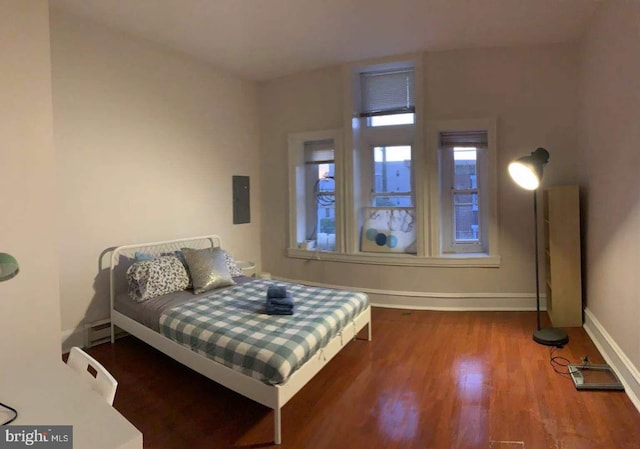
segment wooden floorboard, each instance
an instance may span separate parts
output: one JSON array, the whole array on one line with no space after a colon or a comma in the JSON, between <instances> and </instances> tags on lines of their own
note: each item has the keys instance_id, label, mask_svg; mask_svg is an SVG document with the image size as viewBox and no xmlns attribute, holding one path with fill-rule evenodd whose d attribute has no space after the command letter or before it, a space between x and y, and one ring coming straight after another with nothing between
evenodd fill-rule
<instances>
[{"instance_id":1,"label":"wooden floorboard","mask_svg":"<svg viewBox=\"0 0 640 449\"><path fill-rule=\"evenodd\" d=\"M623 392L577 391L569 377L555 372L550 363L550 348L534 343L531 337L535 324L535 314L531 312L436 312L373 308L373 341L354 340L282 409L283 449L388 449L513 448L538 449L628 449L640 447L640 415ZM131 336L87 350L114 375L119 383L114 406L143 433L145 449L260 448L273 446L272 411L227 389L188 369ZM569 345L554 353L576 363L586 354L593 363L605 363L582 328L569 328Z\"/></svg>"}]
</instances>

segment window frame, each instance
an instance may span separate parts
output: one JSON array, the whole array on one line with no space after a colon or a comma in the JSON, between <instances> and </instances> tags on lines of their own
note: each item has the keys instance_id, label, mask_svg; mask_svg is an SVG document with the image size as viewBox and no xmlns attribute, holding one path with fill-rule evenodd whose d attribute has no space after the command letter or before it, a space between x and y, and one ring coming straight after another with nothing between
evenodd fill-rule
<instances>
[{"instance_id":1,"label":"window frame","mask_svg":"<svg viewBox=\"0 0 640 449\"><path fill-rule=\"evenodd\" d=\"M412 147L412 183L413 198L416 217L416 233L418 239L427 240L424 236L424 197L419 188L422 176L418 167L422 167L424 148L422 114L423 71L421 54L412 54L401 60L389 58L350 64L343 66L344 91L348 94L344 96L345 158L345 187L350 195L345 200L345 249L347 254L360 255L369 253L361 251L361 229L363 225L364 207L372 207L374 203L371 193L374 169L373 146L408 145ZM413 123L382 126L371 126L370 117L364 116L361 111L361 73L373 73L403 71L409 69L413 72L413 110L393 110L384 115L397 115L401 113L413 112ZM408 257L424 256L425 241L421 241L417 248L416 255L410 253ZM380 254L379 258L393 258L396 254Z\"/></svg>"},{"instance_id":2,"label":"window frame","mask_svg":"<svg viewBox=\"0 0 640 449\"><path fill-rule=\"evenodd\" d=\"M431 223L431 254L446 257L454 257L470 255L476 255L480 257L499 257L497 211L497 125L496 118L427 121L428 145L431 158L436 160L436 173L431 175L435 177L436 188L432 189L430 196L430 210L433 217L440 217ZM481 234L481 245L474 247L451 244L450 232L444 231L445 226L453 233L453 221L446 219L442 206L448 199L449 192L444 192L442 171L443 171L442 149L440 143L440 136L442 132L462 132L465 131L487 131L487 145L483 149L478 161L478 186L482 196L478 198L481 209L479 216Z\"/></svg>"},{"instance_id":3,"label":"window frame","mask_svg":"<svg viewBox=\"0 0 640 449\"><path fill-rule=\"evenodd\" d=\"M407 206L396 206L402 208L410 207L415 209L415 192L413 154L413 148L412 144L402 145L393 144L395 145L375 145L371 146L372 170L371 197L371 207L381 207L376 204L376 198L381 197L410 197L411 204ZM409 171L409 184L410 190L399 192L392 192L388 191L384 192L376 192L375 153L376 148L382 148L386 149L393 147L409 147L411 156L410 163L411 163ZM386 207L394 207L392 206L383 206Z\"/></svg>"},{"instance_id":4,"label":"window frame","mask_svg":"<svg viewBox=\"0 0 640 449\"><path fill-rule=\"evenodd\" d=\"M343 190L343 170L341 165L343 142L343 133L341 129L333 129L329 130L297 133L288 134L289 194L289 226L288 245L289 249L302 249L301 243L307 240L307 209L308 205L307 192L308 188L307 171L307 164L305 158L305 143L332 140L334 148L335 221L335 251L322 251L330 253L344 252L343 237L343 206L345 194L340 194Z\"/></svg>"},{"instance_id":5,"label":"window frame","mask_svg":"<svg viewBox=\"0 0 640 449\"><path fill-rule=\"evenodd\" d=\"M485 187L486 181L485 167L486 147L478 145L460 144L460 146L449 146L440 148L440 171L441 193L440 197L441 207L440 217L442 234L442 254L461 253L485 253L484 240L486 221ZM475 192L477 196L480 233L477 240L465 242L457 241L455 237L455 195L460 191L467 194ZM455 163L454 150L461 147L476 148L476 188L464 189L457 189L454 184L455 174Z\"/></svg>"},{"instance_id":6,"label":"window frame","mask_svg":"<svg viewBox=\"0 0 640 449\"><path fill-rule=\"evenodd\" d=\"M321 248L320 237L322 229L320 224L321 220L319 213L320 208L326 208L326 205L320 204L318 196L320 191L315 189L321 185L316 185L320 179L318 176L321 165L334 165L334 175L329 178L333 180L333 191L322 191L323 198L333 197L334 221L335 221L336 196L335 191L335 154L333 160L313 161L309 161L305 160L305 206L309 207L313 201L314 206L312 211L306 210L305 219L305 225L308 237L310 233L308 229L313 229L312 233L315 240L316 248ZM313 216L312 227L306 220L311 220ZM335 223L334 224L334 247L335 245ZM335 251L335 249L324 249L327 251ZM335 146L335 141L332 145Z\"/></svg>"},{"instance_id":7,"label":"window frame","mask_svg":"<svg viewBox=\"0 0 640 449\"><path fill-rule=\"evenodd\" d=\"M419 193L416 189L417 178L420 178L420 174L416 167L416 147L417 133L416 126L406 124L381 127L366 127L366 117L357 118L359 127L359 140L353 145L354 162L353 171L349 172L352 176L350 180L353 184L354 191L359 193L348 199L352 201L346 212L347 218L352 211L352 222L345 224L347 231L351 228L353 237L348 244L352 254L370 254L361 248L361 230L364 224L365 208L375 207L374 197L375 167L374 147L410 146L412 155L411 178L412 207L416 217L416 236L419 241L422 237L423 224L420 217L422 206ZM383 253L377 253L384 258L391 254ZM413 255L419 253L416 247L416 253L403 253Z\"/></svg>"}]
</instances>

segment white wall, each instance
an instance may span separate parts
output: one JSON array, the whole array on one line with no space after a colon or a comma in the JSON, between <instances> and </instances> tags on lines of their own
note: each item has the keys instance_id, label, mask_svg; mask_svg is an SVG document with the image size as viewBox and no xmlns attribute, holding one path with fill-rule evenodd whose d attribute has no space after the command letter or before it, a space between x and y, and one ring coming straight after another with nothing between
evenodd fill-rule
<instances>
[{"instance_id":1,"label":"white wall","mask_svg":"<svg viewBox=\"0 0 640 449\"><path fill-rule=\"evenodd\" d=\"M447 307L446 295L512 296L525 295L531 300L534 291L532 197L509 180L506 168L511 159L528 154L539 146L545 146L552 153L544 184L574 183L579 180L580 164L577 158L578 52L575 44L512 48L475 49L424 53L424 82L426 120L494 117L498 119L498 217L500 229L499 244L502 261L500 268L451 268L383 266L324 261L288 259L285 252L287 241L287 133L343 127L341 70L336 67L286 77L260 84L259 95L263 153L262 190L264 201L262 224L262 241L265 269L280 277L392 292L417 293L421 295L432 293L445 299L438 304ZM383 294L375 298L378 303L389 303ZM414 297L412 304L421 305Z\"/></svg>"},{"instance_id":2,"label":"white wall","mask_svg":"<svg viewBox=\"0 0 640 449\"><path fill-rule=\"evenodd\" d=\"M56 251L55 158L52 134L51 69L49 42L48 6L46 0L0 0L0 112L0 186L2 211L0 215L0 252L7 252L17 257L21 270L19 275L8 282L0 283L0 372L4 372L18 362L46 358L60 360L59 347L59 330L60 322L58 280L58 263Z\"/></svg>"},{"instance_id":3,"label":"white wall","mask_svg":"<svg viewBox=\"0 0 640 449\"><path fill-rule=\"evenodd\" d=\"M258 123L255 85L220 72L198 61L150 42L134 38L54 9L51 15L54 117L54 129L60 190L56 203L59 214L59 248L62 328L67 333L87 322L108 317L108 272L99 268L100 256L106 248L127 244L215 233L222 237L224 246L237 258L260 262L260 188ZM251 224L232 225L232 175L251 176Z\"/></svg>"},{"instance_id":4,"label":"white wall","mask_svg":"<svg viewBox=\"0 0 640 449\"><path fill-rule=\"evenodd\" d=\"M627 377L628 391L636 395L636 405L640 407L640 336L640 276L638 276L640 264L640 152L638 148L640 138L640 2L602 2L588 29L584 42L582 57L584 82L581 98L583 147L586 170L584 180L586 196L585 210L586 226L586 288L587 324L611 359Z\"/></svg>"}]
</instances>

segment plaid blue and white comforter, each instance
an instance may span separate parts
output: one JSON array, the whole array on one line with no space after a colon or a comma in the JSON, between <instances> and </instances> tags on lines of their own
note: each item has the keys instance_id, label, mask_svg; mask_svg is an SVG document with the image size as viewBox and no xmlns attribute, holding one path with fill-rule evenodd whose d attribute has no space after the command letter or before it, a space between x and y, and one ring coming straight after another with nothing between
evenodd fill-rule
<instances>
[{"instance_id":1,"label":"plaid blue and white comforter","mask_svg":"<svg viewBox=\"0 0 640 449\"><path fill-rule=\"evenodd\" d=\"M160 332L166 337L226 366L269 384L283 384L294 371L301 366L368 307L368 297L365 293L312 287L265 280L255 280L244 284L212 293L206 297L169 309L160 316ZM274 316L265 314L265 302L268 285L285 285L295 301L295 314L286 316Z\"/></svg>"}]
</instances>

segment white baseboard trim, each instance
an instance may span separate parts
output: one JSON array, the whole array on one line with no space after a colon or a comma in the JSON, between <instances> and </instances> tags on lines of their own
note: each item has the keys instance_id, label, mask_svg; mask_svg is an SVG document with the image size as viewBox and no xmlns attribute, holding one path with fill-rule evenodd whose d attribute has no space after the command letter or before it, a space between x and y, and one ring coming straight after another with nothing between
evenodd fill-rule
<instances>
[{"instance_id":1,"label":"white baseboard trim","mask_svg":"<svg viewBox=\"0 0 640 449\"><path fill-rule=\"evenodd\" d=\"M364 292L368 294L372 305L378 307L421 310L460 311L536 311L535 294L519 293L445 293L385 290L345 286L306 281L277 277L272 278L279 281L297 283L326 288L333 288ZM541 310L546 310L546 297L541 295Z\"/></svg>"},{"instance_id":2,"label":"white baseboard trim","mask_svg":"<svg viewBox=\"0 0 640 449\"><path fill-rule=\"evenodd\" d=\"M585 307L585 322L583 326L585 330L605 360L611 367L620 379L625 389L626 393L636 408L640 411L640 373L637 369L610 335L589 309Z\"/></svg>"},{"instance_id":3,"label":"white baseboard trim","mask_svg":"<svg viewBox=\"0 0 640 449\"><path fill-rule=\"evenodd\" d=\"M62 331L61 340L62 353L68 353L72 347L77 346L81 348L85 346L84 327L78 327L80 328L70 329Z\"/></svg>"}]
</instances>

